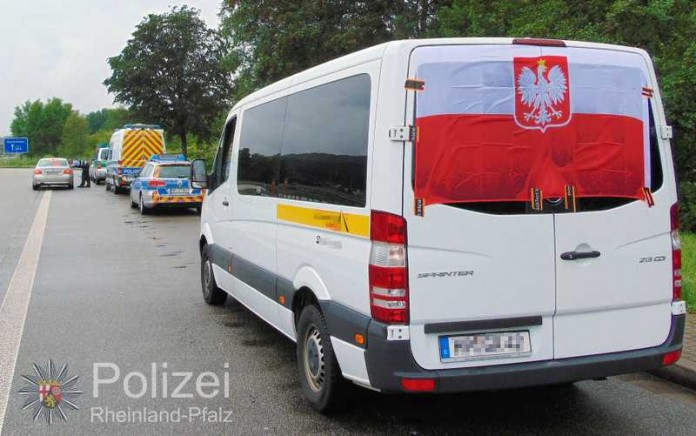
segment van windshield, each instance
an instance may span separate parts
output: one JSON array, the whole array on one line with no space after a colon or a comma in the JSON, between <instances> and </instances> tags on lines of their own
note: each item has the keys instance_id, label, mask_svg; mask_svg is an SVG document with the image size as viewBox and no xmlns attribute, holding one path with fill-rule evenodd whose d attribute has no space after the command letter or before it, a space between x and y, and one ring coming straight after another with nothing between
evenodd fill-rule
<instances>
[{"instance_id":1,"label":"van windshield","mask_svg":"<svg viewBox=\"0 0 696 436\"><path fill-rule=\"evenodd\" d=\"M427 204L448 204L480 209L495 213L524 213L526 205L536 198L547 200L563 199L569 191L586 204L601 204L593 207L611 207L645 197L644 187L654 188L653 177L658 170L661 185L661 169L651 111L651 90L644 60L634 53L572 48L548 48L509 46L476 47L472 46L419 47L411 58L416 78L424 83L423 90L416 92L416 122L418 138L415 148L414 183L416 198Z\"/></svg>"}]
</instances>

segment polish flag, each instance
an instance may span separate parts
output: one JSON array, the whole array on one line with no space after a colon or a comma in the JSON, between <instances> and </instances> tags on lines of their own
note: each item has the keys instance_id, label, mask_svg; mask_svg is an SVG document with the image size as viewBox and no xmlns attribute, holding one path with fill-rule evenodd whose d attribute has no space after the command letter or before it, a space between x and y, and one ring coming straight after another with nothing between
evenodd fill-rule
<instances>
[{"instance_id":1,"label":"polish flag","mask_svg":"<svg viewBox=\"0 0 696 436\"><path fill-rule=\"evenodd\" d=\"M415 194L427 204L486 201L530 201L530 189L540 188L544 198L561 198L567 185L575 186L577 197L606 197L643 198L642 188L650 185L648 119L648 98L641 93L649 78L644 59L635 53L594 49L492 45L488 46L443 46L418 48L413 56L416 78L425 82L424 90L416 93L416 122L417 128Z\"/></svg>"}]
</instances>

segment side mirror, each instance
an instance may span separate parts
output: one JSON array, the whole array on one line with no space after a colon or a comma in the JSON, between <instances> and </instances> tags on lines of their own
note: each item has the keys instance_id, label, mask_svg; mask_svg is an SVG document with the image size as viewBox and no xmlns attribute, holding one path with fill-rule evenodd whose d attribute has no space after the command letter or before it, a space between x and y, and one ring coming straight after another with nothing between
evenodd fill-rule
<instances>
[{"instance_id":1,"label":"side mirror","mask_svg":"<svg viewBox=\"0 0 696 436\"><path fill-rule=\"evenodd\" d=\"M208 186L208 180L206 166L206 161L203 159L196 159L192 161L190 178L191 182L193 188L206 189Z\"/></svg>"}]
</instances>

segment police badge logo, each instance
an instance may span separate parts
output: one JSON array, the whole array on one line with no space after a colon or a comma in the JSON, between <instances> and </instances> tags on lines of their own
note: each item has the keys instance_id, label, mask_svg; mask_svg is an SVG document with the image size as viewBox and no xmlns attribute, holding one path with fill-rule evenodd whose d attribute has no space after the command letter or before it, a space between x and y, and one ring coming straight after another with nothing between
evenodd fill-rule
<instances>
[{"instance_id":1,"label":"police badge logo","mask_svg":"<svg viewBox=\"0 0 696 436\"><path fill-rule=\"evenodd\" d=\"M525 57L514 57L515 99L515 122L521 127L527 129L538 129L544 132L549 127L558 127L566 125L571 120L570 99L570 79L567 58L562 56L544 56L531 58Z\"/></svg>"},{"instance_id":2,"label":"police badge logo","mask_svg":"<svg viewBox=\"0 0 696 436\"><path fill-rule=\"evenodd\" d=\"M59 416L63 421L67 421L66 410L79 410L79 406L74 402L83 392L75 389L79 376L70 376L67 363L57 372L53 361L49 360L45 367L41 367L33 363L34 375L21 375L26 384L19 390L19 394L25 398L22 409L31 409L34 422L44 415L48 424L52 424L55 415Z\"/></svg>"}]
</instances>

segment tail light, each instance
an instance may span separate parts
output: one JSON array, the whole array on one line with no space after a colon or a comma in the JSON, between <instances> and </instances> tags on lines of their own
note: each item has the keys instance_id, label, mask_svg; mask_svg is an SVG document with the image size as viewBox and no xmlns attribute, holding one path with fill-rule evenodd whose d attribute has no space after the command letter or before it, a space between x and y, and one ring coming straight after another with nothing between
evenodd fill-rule
<instances>
[{"instance_id":1,"label":"tail light","mask_svg":"<svg viewBox=\"0 0 696 436\"><path fill-rule=\"evenodd\" d=\"M122 174L122 170L123 171L121 167L116 167L115 170L116 174L118 175Z\"/></svg>"},{"instance_id":2,"label":"tail light","mask_svg":"<svg viewBox=\"0 0 696 436\"><path fill-rule=\"evenodd\" d=\"M673 285L673 300L676 301L682 300L682 271L681 273L682 263L681 242L679 232L679 220L678 216L679 212L678 204L676 203L670 207L671 229L672 259Z\"/></svg>"},{"instance_id":3,"label":"tail light","mask_svg":"<svg viewBox=\"0 0 696 436\"><path fill-rule=\"evenodd\" d=\"M44 174L41 172L43 171L39 169L35 169L34 172L35 175L39 175Z\"/></svg>"},{"instance_id":4,"label":"tail light","mask_svg":"<svg viewBox=\"0 0 696 436\"><path fill-rule=\"evenodd\" d=\"M409 318L408 277L406 242L406 222L403 217L385 212L371 211L371 238L372 244L370 256L369 273L370 305L372 319L386 323L408 323Z\"/></svg>"},{"instance_id":5,"label":"tail light","mask_svg":"<svg viewBox=\"0 0 696 436\"><path fill-rule=\"evenodd\" d=\"M150 180L148 183L149 187L164 187L166 184L167 183L161 180Z\"/></svg>"},{"instance_id":6,"label":"tail light","mask_svg":"<svg viewBox=\"0 0 696 436\"><path fill-rule=\"evenodd\" d=\"M122 165L123 161L122 160L118 160L117 163L117 165Z\"/></svg>"},{"instance_id":7,"label":"tail light","mask_svg":"<svg viewBox=\"0 0 696 436\"><path fill-rule=\"evenodd\" d=\"M667 353L663 356L663 366L669 366L675 363L681 358L682 350L683 349L681 349Z\"/></svg>"},{"instance_id":8,"label":"tail light","mask_svg":"<svg viewBox=\"0 0 696 436\"><path fill-rule=\"evenodd\" d=\"M63 170L63 174L65 174L69 175L73 173L72 169L68 169L70 168Z\"/></svg>"},{"instance_id":9,"label":"tail light","mask_svg":"<svg viewBox=\"0 0 696 436\"><path fill-rule=\"evenodd\" d=\"M418 392L433 392L436 388L436 384L435 379L429 378L417 379L405 378L401 380L401 386L405 391Z\"/></svg>"}]
</instances>

